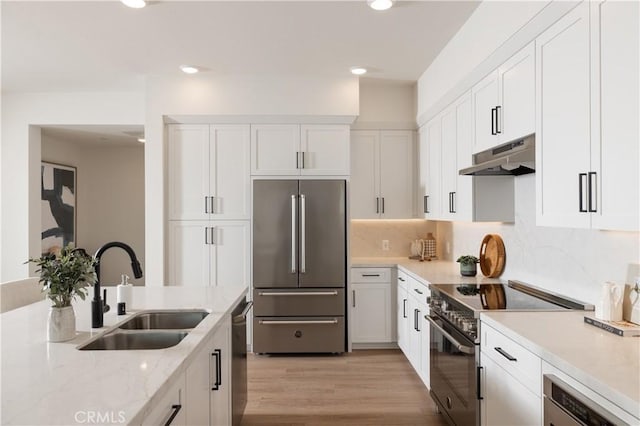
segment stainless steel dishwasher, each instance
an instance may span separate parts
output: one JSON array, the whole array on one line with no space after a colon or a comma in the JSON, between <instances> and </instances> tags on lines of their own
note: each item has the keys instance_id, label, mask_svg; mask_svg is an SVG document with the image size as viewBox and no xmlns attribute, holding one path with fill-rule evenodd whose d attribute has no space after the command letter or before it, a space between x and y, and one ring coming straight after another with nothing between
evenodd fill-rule
<instances>
[{"instance_id":1,"label":"stainless steel dishwasher","mask_svg":"<svg viewBox=\"0 0 640 426\"><path fill-rule=\"evenodd\" d=\"M554 375L546 373L543 377L544 401L544 426L588 426L592 425L605 426L628 426L629 424L619 418Z\"/></svg>"},{"instance_id":2,"label":"stainless steel dishwasher","mask_svg":"<svg viewBox=\"0 0 640 426\"><path fill-rule=\"evenodd\" d=\"M232 426L240 425L247 401L247 334L246 330L247 322L246 317L252 306L252 302L247 302L245 297L236 307L232 313Z\"/></svg>"}]
</instances>

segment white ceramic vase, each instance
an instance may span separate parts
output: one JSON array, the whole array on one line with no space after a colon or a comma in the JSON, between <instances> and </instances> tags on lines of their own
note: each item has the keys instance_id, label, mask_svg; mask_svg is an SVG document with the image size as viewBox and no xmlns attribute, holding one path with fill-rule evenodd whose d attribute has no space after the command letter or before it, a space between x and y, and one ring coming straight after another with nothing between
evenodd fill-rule
<instances>
[{"instance_id":1,"label":"white ceramic vase","mask_svg":"<svg viewBox=\"0 0 640 426\"><path fill-rule=\"evenodd\" d=\"M53 342L61 342L70 340L74 338L76 334L76 323L75 314L72 306L71 306L61 308L51 307L49 312L48 323L48 341Z\"/></svg>"}]
</instances>

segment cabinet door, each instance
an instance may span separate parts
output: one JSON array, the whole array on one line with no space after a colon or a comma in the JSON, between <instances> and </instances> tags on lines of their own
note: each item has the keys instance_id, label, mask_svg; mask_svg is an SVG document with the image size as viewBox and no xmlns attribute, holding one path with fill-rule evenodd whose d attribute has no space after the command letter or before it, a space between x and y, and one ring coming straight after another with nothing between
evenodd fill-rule
<instances>
[{"instance_id":1,"label":"cabinet door","mask_svg":"<svg viewBox=\"0 0 640 426\"><path fill-rule=\"evenodd\" d=\"M414 368L416 372L420 373L422 366L421 364L422 360L421 352L422 348L421 335L420 330L421 324L420 319L421 315L424 315L421 305L415 298L409 295L408 307L409 305L408 313L410 326L408 336L408 352L407 357Z\"/></svg>"},{"instance_id":2,"label":"cabinet door","mask_svg":"<svg viewBox=\"0 0 640 426\"><path fill-rule=\"evenodd\" d=\"M300 125L251 125L251 162L252 166L251 171L253 175L299 175L301 170L300 139Z\"/></svg>"},{"instance_id":3,"label":"cabinet door","mask_svg":"<svg viewBox=\"0 0 640 426\"><path fill-rule=\"evenodd\" d=\"M429 167L428 145L429 131L429 125L425 125L420 128L418 134L418 144L417 148L418 166L418 187L416 192L416 196L418 216L421 217L427 218L429 203L428 195Z\"/></svg>"},{"instance_id":4,"label":"cabinet door","mask_svg":"<svg viewBox=\"0 0 640 426\"><path fill-rule=\"evenodd\" d=\"M456 103L456 150L457 169L455 173L457 181L455 194L453 195L454 219L457 220L469 221L473 220L474 208L473 177L469 176L462 176L458 174L459 169L465 168L472 165L473 137L472 108L470 91Z\"/></svg>"},{"instance_id":5,"label":"cabinet door","mask_svg":"<svg viewBox=\"0 0 640 426\"><path fill-rule=\"evenodd\" d=\"M500 106L497 116L498 123L497 128L500 138L500 142L508 142L514 139L534 133L535 129L535 53L534 42L532 42L508 60L498 69Z\"/></svg>"},{"instance_id":6,"label":"cabinet door","mask_svg":"<svg viewBox=\"0 0 640 426\"><path fill-rule=\"evenodd\" d=\"M350 191L350 213L352 219L370 219L379 217L379 142L379 131L353 131L351 134L351 168Z\"/></svg>"},{"instance_id":7,"label":"cabinet door","mask_svg":"<svg viewBox=\"0 0 640 426\"><path fill-rule=\"evenodd\" d=\"M498 142L498 135L496 127L496 108L499 104L498 91L498 74L496 70L483 79L472 88L472 100L474 119L474 133L475 139L473 152L478 152L495 146Z\"/></svg>"},{"instance_id":8,"label":"cabinet door","mask_svg":"<svg viewBox=\"0 0 640 426\"><path fill-rule=\"evenodd\" d=\"M386 343L392 341L391 291L390 287L390 283L354 283L352 286L352 307L351 311L352 327L352 343Z\"/></svg>"},{"instance_id":9,"label":"cabinet door","mask_svg":"<svg viewBox=\"0 0 640 426\"><path fill-rule=\"evenodd\" d=\"M445 110L442 116L441 127L441 168L442 190L440 200L442 208L441 218L447 220L451 220L455 219L455 197L457 190L458 171L457 160L457 110L455 104Z\"/></svg>"},{"instance_id":10,"label":"cabinet door","mask_svg":"<svg viewBox=\"0 0 640 426\"><path fill-rule=\"evenodd\" d=\"M169 221L169 285L186 286L206 286L210 284L210 266L211 262L210 239L210 222L204 221Z\"/></svg>"},{"instance_id":11,"label":"cabinet door","mask_svg":"<svg viewBox=\"0 0 640 426\"><path fill-rule=\"evenodd\" d=\"M210 349L210 369L212 385L210 395L210 425L215 426L226 426L231 425L232 401L232 393L231 373L232 363L231 330L230 317L227 317L215 333L211 340Z\"/></svg>"},{"instance_id":12,"label":"cabinet door","mask_svg":"<svg viewBox=\"0 0 640 426\"><path fill-rule=\"evenodd\" d=\"M186 371L186 409L185 413L186 417L186 423L190 425L210 425L210 395L213 383L212 376L216 373L209 370L213 364L210 346L212 342L208 341L205 347L199 351L193 358Z\"/></svg>"},{"instance_id":13,"label":"cabinet door","mask_svg":"<svg viewBox=\"0 0 640 426\"><path fill-rule=\"evenodd\" d=\"M542 422L541 399L527 388L488 357L481 356L482 372L481 382L482 390L481 411L482 425L491 426L539 426Z\"/></svg>"},{"instance_id":14,"label":"cabinet door","mask_svg":"<svg viewBox=\"0 0 640 426\"><path fill-rule=\"evenodd\" d=\"M217 125L210 127L210 152L211 164L210 181L212 201L211 218L220 219L250 219L250 130L248 125Z\"/></svg>"},{"instance_id":15,"label":"cabinet door","mask_svg":"<svg viewBox=\"0 0 640 426\"><path fill-rule=\"evenodd\" d=\"M186 406L187 404L185 392L185 375L181 374L170 387L166 392L153 406L145 416L142 425L155 426L169 424L173 426L180 426L187 425L186 416ZM170 423L167 422L175 413L175 415Z\"/></svg>"},{"instance_id":16,"label":"cabinet door","mask_svg":"<svg viewBox=\"0 0 640 426\"><path fill-rule=\"evenodd\" d=\"M170 220L203 220L208 218L210 205L206 197L210 196L209 175L209 125L169 125L168 156L168 169L169 173L168 184L168 214Z\"/></svg>"},{"instance_id":17,"label":"cabinet door","mask_svg":"<svg viewBox=\"0 0 640 426\"><path fill-rule=\"evenodd\" d=\"M301 148L302 156L301 175L349 175L350 163L350 130L348 125L301 125Z\"/></svg>"},{"instance_id":18,"label":"cabinet door","mask_svg":"<svg viewBox=\"0 0 640 426\"><path fill-rule=\"evenodd\" d=\"M596 172L598 190L592 195L598 197L591 223L595 229L638 230L640 218L640 191L637 186L640 181L640 168L637 161L640 156L639 107L639 54L640 50L639 35L640 31L639 26L640 7L638 2L603 1L598 3L594 3L596 19L592 19L592 50L595 61L594 73L595 87L599 86L599 90L594 90L593 104L595 111L600 110L600 133L595 132L592 147L592 171Z\"/></svg>"},{"instance_id":19,"label":"cabinet door","mask_svg":"<svg viewBox=\"0 0 640 426\"><path fill-rule=\"evenodd\" d=\"M403 219L413 217L413 131L380 131L380 206L381 218L390 219Z\"/></svg>"},{"instance_id":20,"label":"cabinet door","mask_svg":"<svg viewBox=\"0 0 640 426\"><path fill-rule=\"evenodd\" d=\"M590 62L589 39L589 2L584 2L571 11L536 39L536 221L537 225L581 228L590 227L591 220L586 205L587 174L590 162Z\"/></svg>"},{"instance_id":21,"label":"cabinet door","mask_svg":"<svg viewBox=\"0 0 640 426\"><path fill-rule=\"evenodd\" d=\"M419 320L420 340L421 344L420 349L420 356L421 360L420 375L426 386L430 389L430 323L426 320L425 315L428 315L428 305L421 305L422 308Z\"/></svg>"},{"instance_id":22,"label":"cabinet door","mask_svg":"<svg viewBox=\"0 0 640 426\"><path fill-rule=\"evenodd\" d=\"M250 221L226 221L224 222L210 222L213 235L211 249L212 250L211 283L218 286L249 286L249 282L250 234Z\"/></svg>"},{"instance_id":23,"label":"cabinet door","mask_svg":"<svg viewBox=\"0 0 640 426\"><path fill-rule=\"evenodd\" d=\"M402 351L406 354L407 352L408 326L410 315L409 316L408 296L406 286L400 285L400 281L399 279L397 294L397 333L398 345Z\"/></svg>"},{"instance_id":24,"label":"cabinet door","mask_svg":"<svg viewBox=\"0 0 640 426\"><path fill-rule=\"evenodd\" d=\"M425 217L428 219L440 219L441 215L441 168L441 116L438 116L427 124L427 140L426 144L427 150L426 156L428 165L426 187L426 212Z\"/></svg>"}]
</instances>

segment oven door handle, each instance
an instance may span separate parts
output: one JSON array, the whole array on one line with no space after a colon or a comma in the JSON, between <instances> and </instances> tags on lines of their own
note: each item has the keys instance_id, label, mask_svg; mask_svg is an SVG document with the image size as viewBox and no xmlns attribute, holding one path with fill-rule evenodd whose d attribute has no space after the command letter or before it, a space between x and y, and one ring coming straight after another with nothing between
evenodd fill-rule
<instances>
[{"instance_id":1,"label":"oven door handle","mask_svg":"<svg viewBox=\"0 0 640 426\"><path fill-rule=\"evenodd\" d=\"M439 325L429 316L425 314L425 319L427 319L436 330L443 334L445 338L455 345L456 349L463 353L468 354L475 354L475 347L466 346L457 341L452 335L447 332Z\"/></svg>"}]
</instances>

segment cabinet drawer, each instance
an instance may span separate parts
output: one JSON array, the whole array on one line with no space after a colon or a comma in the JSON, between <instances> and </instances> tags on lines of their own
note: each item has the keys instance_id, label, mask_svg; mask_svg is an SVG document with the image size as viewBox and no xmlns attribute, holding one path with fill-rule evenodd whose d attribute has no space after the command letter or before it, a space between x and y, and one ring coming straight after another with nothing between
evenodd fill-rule
<instances>
[{"instance_id":1,"label":"cabinet drawer","mask_svg":"<svg viewBox=\"0 0 640 426\"><path fill-rule=\"evenodd\" d=\"M329 352L340 353L345 351L345 329L343 317L254 317L253 324L253 352L258 353L297 353Z\"/></svg>"},{"instance_id":2,"label":"cabinet drawer","mask_svg":"<svg viewBox=\"0 0 640 426\"><path fill-rule=\"evenodd\" d=\"M345 311L345 298L344 289L307 289L303 290L295 289L254 289L253 294L253 299L254 303L253 312L254 316L268 316L275 315L294 316L317 315L328 315L343 316Z\"/></svg>"},{"instance_id":3,"label":"cabinet drawer","mask_svg":"<svg viewBox=\"0 0 640 426\"><path fill-rule=\"evenodd\" d=\"M391 277L391 268L351 268L351 282L356 283L390 283Z\"/></svg>"},{"instance_id":4,"label":"cabinet drawer","mask_svg":"<svg viewBox=\"0 0 640 426\"><path fill-rule=\"evenodd\" d=\"M408 283L407 289L410 296L415 298L419 303L424 305L428 305L427 301L427 297L430 295L430 291L427 285L424 284L413 278L409 278Z\"/></svg>"},{"instance_id":5,"label":"cabinet drawer","mask_svg":"<svg viewBox=\"0 0 640 426\"><path fill-rule=\"evenodd\" d=\"M490 358L537 396L541 396L541 359L508 337L494 329L484 323L481 323L481 356Z\"/></svg>"},{"instance_id":6,"label":"cabinet drawer","mask_svg":"<svg viewBox=\"0 0 640 426\"><path fill-rule=\"evenodd\" d=\"M406 292L408 290L409 282L410 279L407 274L399 270L397 272L397 283L400 288Z\"/></svg>"}]
</instances>

